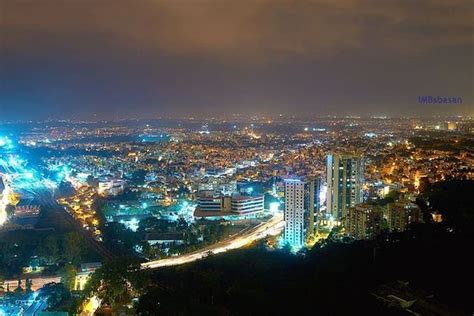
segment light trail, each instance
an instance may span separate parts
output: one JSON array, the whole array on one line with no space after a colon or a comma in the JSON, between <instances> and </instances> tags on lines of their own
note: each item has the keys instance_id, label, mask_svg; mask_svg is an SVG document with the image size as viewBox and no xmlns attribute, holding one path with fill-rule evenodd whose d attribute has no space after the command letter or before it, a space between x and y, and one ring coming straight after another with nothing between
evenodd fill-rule
<instances>
[{"instance_id":1,"label":"light trail","mask_svg":"<svg viewBox=\"0 0 474 316\"><path fill-rule=\"evenodd\" d=\"M147 262L142 264L142 268L147 269L154 269L162 267L180 265L202 259L212 254L216 254L243 247L253 242L267 237L268 236L273 236L281 233L284 227L283 214L275 214L270 220L242 233L240 233L233 237L195 252L172 258L162 259Z\"/></svg>"},{"instance_id":2,"label":"light trail","mask_svg":"<svg viewBox=\"0 0 474 316\"><path fill-rule=\"evenodd\" d=\"M13 141L7 137L0 137L0 177L3 181L5 187L0 194L0 227L4 225L8 219L7 208L9 204L15 206L18 201L14 202L16 198L12 199L15 195L25 201L34 201L39 204L52 206L54 204L53 195L54 190L58 184L50 179L43 178L37 170L28 167L28 162L20 157L15 151Z\"/></svg>"},{"instance_id":3,"label":"light trail","mask_svg":"<svg viewBox=\"0 0 474 316\"><path fill-rule=\"evenodd\" d=\"M37 291L43 287L47 284L52 283L58 283L62 280L60 276L40 276L38 277L33 277L28 279L31 281L31 288L33 291ZM0 284L1 285L5 288L7 288L7 286L11 289L16 289L18 285L18 279L12 279L8 280L5 280L2 285L1 281ZM26 278L24 279L20 279L21 281L21 287L26 290Z\"/></svg>"}]
</instances>

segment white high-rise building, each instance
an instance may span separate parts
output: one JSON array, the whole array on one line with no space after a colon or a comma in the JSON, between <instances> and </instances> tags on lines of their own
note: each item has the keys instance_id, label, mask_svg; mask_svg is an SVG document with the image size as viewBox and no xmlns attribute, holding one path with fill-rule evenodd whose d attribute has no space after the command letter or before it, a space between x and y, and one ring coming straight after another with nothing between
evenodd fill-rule
<instances>
[{"instance_id":1,"label":"white high-rise building","mask_svg":"<svg viewBox=\"0 0 474 316\"><path fill-rule=\"evenodd\" d=\"M327 182L328 186L327 191L327 211L334 219L339 221L346 217L349 208L354 206L363 202L364 168L364 163L363 159L360 155L342 154L332 154L332 153L327 156Z\"/></svg>"},{"instance_id":2,"label":"white high-rise building","mask_svg":"<svg viewBox=\"0 0 474 316\"><path fill-rule=\"evenodd\" d=\"M285 226L285 241L291 246L295 248L300 248L305 245L305 241L308 235L313 232L314 226L314 212L316 205L315 197L319 191L319 183L318 179L310 179L306 180L296 179L285 179L285 208L284 212Z\"/></svg>"},{"instance_id":3,"label":"white high-rise building","mask_svg":"<svg viewBox=\"0 0 474 316\"><path fill-rule=\"evenodd\" d=\"M300 180L287 179L285 182L285 209L284 213L285 225L285 234L284 232L285 241L293 247L299 248L303 246L305 241L304 220L305 209L304 211L305 183Z\"/></svg>"}]
</instances>

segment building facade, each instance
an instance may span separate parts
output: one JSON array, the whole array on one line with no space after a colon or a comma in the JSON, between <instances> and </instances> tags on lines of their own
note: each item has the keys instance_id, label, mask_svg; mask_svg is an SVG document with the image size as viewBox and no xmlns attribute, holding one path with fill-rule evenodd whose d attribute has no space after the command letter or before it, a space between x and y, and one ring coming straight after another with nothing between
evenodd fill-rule
<instances>
[{"instance_id":1,"label":"building facade","mask_svg":"<svg viewBox=\"0 0 474 316\"><path fill-rule=\"evenodd\" d=\"M246 195L235 193L231 195L216 194L214 191L201 191L198 195L197 204L200 212L212 212L210 213L229 212L236 213L237 215L254 214L264 212L264 195Z\"/></svg>"},{"instance_id":2,"label":"building facade","mask_svg":"<svg viewBox=\"0 0 474 316\"><path fill-rule=\"evenodd\" d=\"M249 195L233 195L231 202L231 211L235 213L242 214L256 213L264 211L264 195L257 195L253 196Z\"/></svg>"},{"instance_id":3,"label":"building facade","mask_svg":"<svg viewBox=\"0 0 474 316\"><path fill-rule=\"evenodd\" d=\"M318 203L316 197L319 193L320 182L316 179L285 179L285 206L284 210L285 228L284 238L286 243L295 248L300 248L304 246L307 238L314 230L314 225L315 207Z\"/></svg>"},{"instance_id":4,"label":"building facade","mask_svg":"<svg viewBox=\"0 0 474 316\"><path fill-rule=\"evenodd\" d=\"M327 195L327 211L334 219L339 221L345 218L347 215L349 208L354 206L363 202L364 168L364 162L362 156L349 154L334 154L332 153L327 156L327 182L328 186Z\"/></svg>"},{"instance_id":5,"label":"building facade","mask_svg":"<svg viewBox=\"0 0 474 316\"><path fill-rule=\"evenodd\" d=\"M356 206L349 208L348 213L344 221L346 233L350 236L356 239L370 239L375 237L382 231L384 219L383 218L383 210L376 206L361 204Z\"/></svg>"},{"instance_id":6,"label":"building facade","mask_svg":"<svg viewBox=\"0 0 474 316\"><path fill-rule=\"evenodd\" d=\"M230 211L230 204L231 196L225 196L221 194L217 194L213 191L202 191L199 192L197 201L199 210L203 212L215 212Z\"/></svg>"},{"instance_id":7,"label":"building facade","mask_svg":"<svg viewBox=\"0 0 474 316\"><path fill-rule=\"evenodd\" d=\"M418 222L422 222L422 213L419 207L415 204L411 202L407 201L398 201L393 203L389 203L386 207L385 213L385 217L387 222L388 230L392 232L401 232L406 230L410 224Z\"/></svg>"}]
</instances>

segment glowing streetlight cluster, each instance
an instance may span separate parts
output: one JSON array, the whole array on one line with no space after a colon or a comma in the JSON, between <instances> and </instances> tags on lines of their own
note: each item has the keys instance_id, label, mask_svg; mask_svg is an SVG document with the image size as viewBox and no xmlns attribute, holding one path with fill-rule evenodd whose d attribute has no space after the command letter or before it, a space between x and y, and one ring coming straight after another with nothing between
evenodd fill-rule
<instances>
[{"instance_id":1,"label":"glowing streetlight cluster","mask_svg":"<svg viewBox=\"0 0 474 316\"><path fill-rule=\"evenodd\" d=\"M0 194L0 226L5 224L8 219L7 209L9 205L14 206L22 199L30 201L34 199L45 205L52 203L52 196L51 192L57 187L57 179L49 179L45 178L37 171L28 167L27 161L21 158L15 151L16 146L12 140L6 136L0 136L0 177L4 185L3 191Z\"/></svg>"}]
</instances>

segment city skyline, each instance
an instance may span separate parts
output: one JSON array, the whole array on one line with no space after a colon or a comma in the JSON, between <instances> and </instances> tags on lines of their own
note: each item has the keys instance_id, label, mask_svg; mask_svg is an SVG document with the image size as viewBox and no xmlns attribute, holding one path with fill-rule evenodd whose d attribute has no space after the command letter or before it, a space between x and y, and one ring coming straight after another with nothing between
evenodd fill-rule
<instances>
[{"instance_id":1,"label":"city skyline","mask_svg":"<svg viewBox=\"0 0 474 316\"><path fill-rule=\"evenodd\" d=\"M307 315L309 310L319 315L472 315L474 260L466 255L474 242L474 82L473 1L464 0L108 0L0 0L0 315Z\"/></svg>"},{"instance_id":2,"label":"city skyline","mask_svg":"<svg viewBox=\"0 0 474 316\"><path fill-rule=\"evenodd\" d=\"M201 1L199 5L188 2L145 2L116 1L112 2L26 1L2 0L0 4L0 110L5 120L78 119L113 119L158 117L203 116L227 117L234 113L251 116L292 116L359 115L376 116L473 115L472 30L469 1L459 0L448 2L433 0L415 4L398 1L386 2L344 0L336 2L322 1L257 1L229 2ZM425 96L455 98L463 102L445 104L419 102Z\"/></svg>"}]
</instances>

